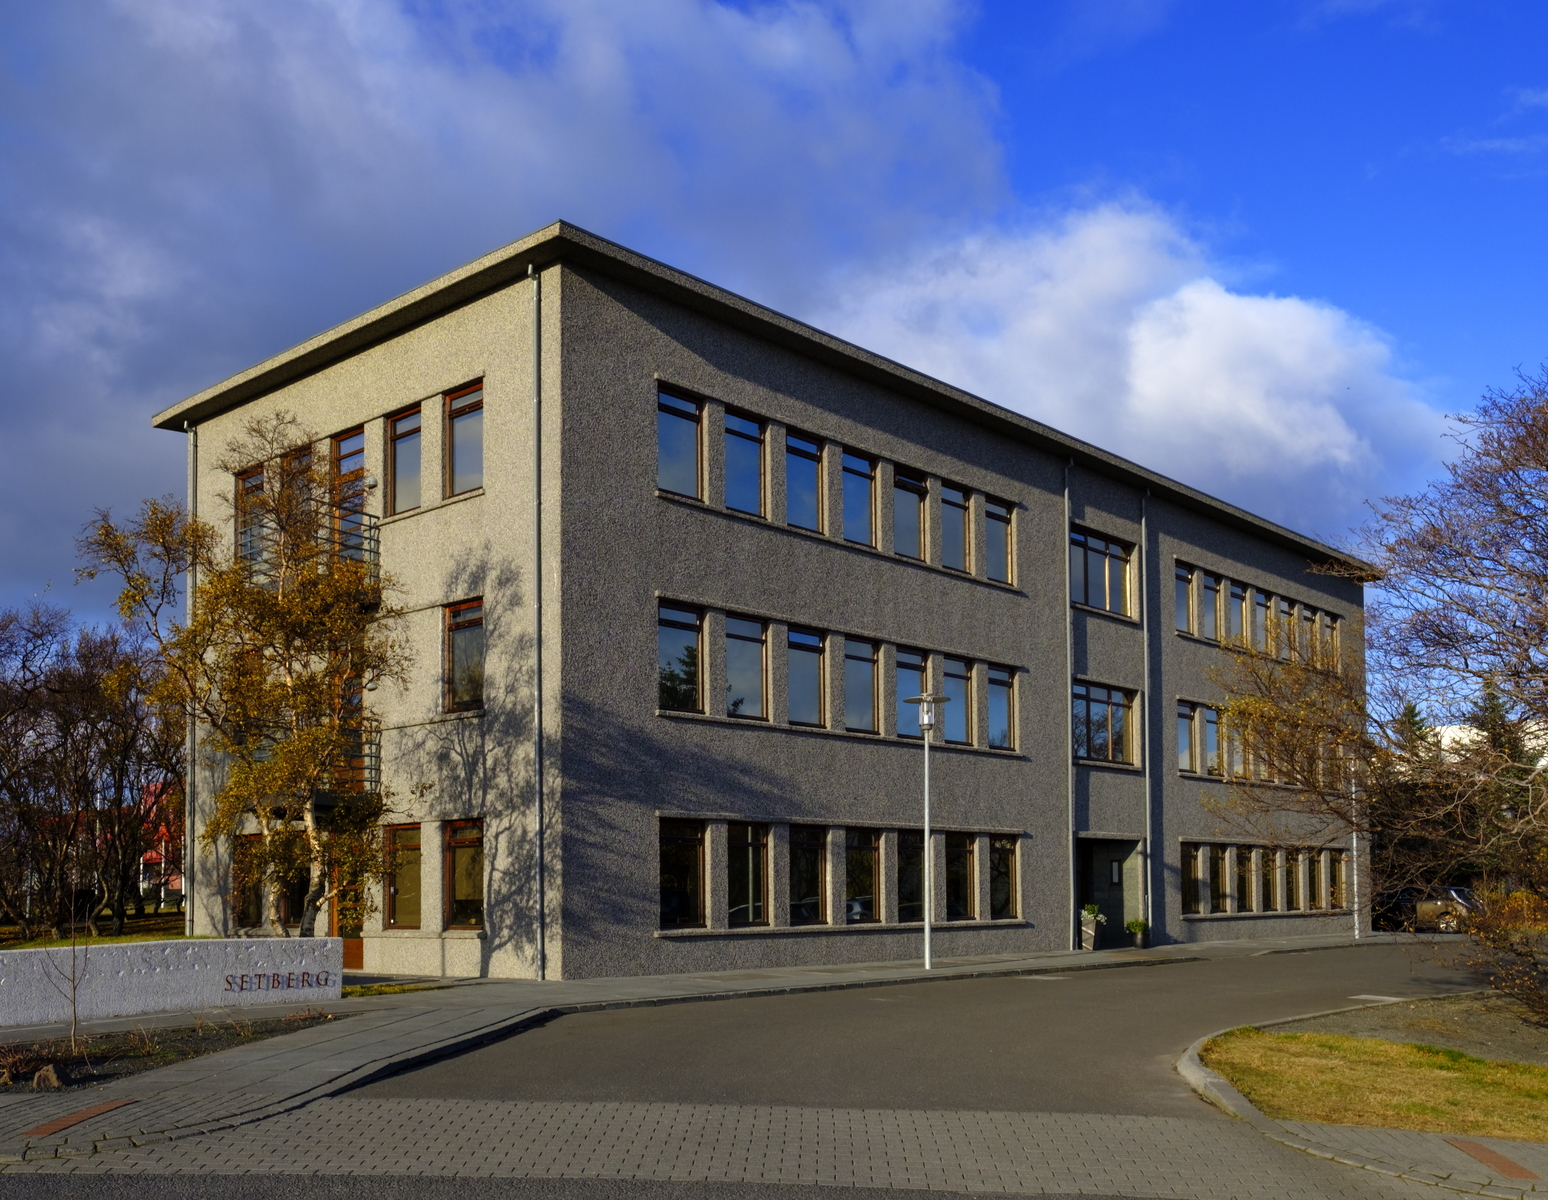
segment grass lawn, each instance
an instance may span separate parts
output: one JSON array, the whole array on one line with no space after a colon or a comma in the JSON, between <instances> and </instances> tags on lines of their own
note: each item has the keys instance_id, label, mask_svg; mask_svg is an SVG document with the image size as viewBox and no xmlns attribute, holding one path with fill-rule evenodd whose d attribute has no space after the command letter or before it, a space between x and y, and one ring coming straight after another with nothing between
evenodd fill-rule
<instances>
[{"instance_id":1,"label":"grass lawn","mask_svg":"<svg viewBox=\"0 0 1548 1200\"><path fill-rule=\"evenodd\" d=\"M1210 1040L1199 1052L1203 1063L1226 1078L1267 1116L1280 1119L1548 1142L1548 1067L1475 1058L1458 1051L1418 1044L1320 1033L1270 1034L1248 1026Z\"/></svg>"},{"instance_id":2,"label":"grass lawn","mask_svg":"<svg viewBox=\"0 0 1548 1200\"><path fill-rule=\"evenodd\" d=\"M107 936L96 938L88 937L83 926L77 941L77 945L96 945L153 940L181 939L184 935L184 917L176 912L166 911L159 914L148 912L144 917L136 918L131 914L126 918L125 934L117 937ZM0 950L35 949L70 945L70 939L39 939L20 941L16 926L0 925ZM99 927L111 928L111 917L105 916L99 920Z\"/></svg>"}]
</instances>

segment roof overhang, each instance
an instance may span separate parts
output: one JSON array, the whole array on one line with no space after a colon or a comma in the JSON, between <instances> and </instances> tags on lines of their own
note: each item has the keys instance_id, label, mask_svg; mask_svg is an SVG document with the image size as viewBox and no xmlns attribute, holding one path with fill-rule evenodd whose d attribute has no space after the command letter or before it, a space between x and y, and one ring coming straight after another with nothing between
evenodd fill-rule
<instances>
[{"instance_id":1,"label":"roof overhang","mask_svg":"<svg viewBox=\"0 0 1548 1200\"><path fill-rule=\"evenodd\" d=\"M1043 424L857 346L561 220L337 326L163 410L152 419L157 428L181 431L288 385L511 284L556 261L592 268L788 349L989 428L1003 435L1150 492L1155 497L1204 514L1321 562L1336 560L1358 569L1371 569L1354 557Z\"/></svg>"}]
</instances>

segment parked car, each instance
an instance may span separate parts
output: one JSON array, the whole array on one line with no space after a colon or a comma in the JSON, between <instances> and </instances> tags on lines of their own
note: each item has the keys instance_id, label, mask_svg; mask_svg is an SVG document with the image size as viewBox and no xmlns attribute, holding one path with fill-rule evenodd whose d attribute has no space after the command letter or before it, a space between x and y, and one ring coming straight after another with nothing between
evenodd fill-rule
<instances>
[{"instance_id":1,"label":"parked car","mask_svg":"<svg viewBox=\"0 0 1548 1200\"><path fill-rule=\"evenodd\" d=\"M1429 931L1444 933L1459 933L1467 915L1479 910L1480 905L1472 888L1456 885L1439 885L1429 888L1405 888L1378 897L1376 907L1376 926L1383 929Z\"/></svg>"}]
</instances>

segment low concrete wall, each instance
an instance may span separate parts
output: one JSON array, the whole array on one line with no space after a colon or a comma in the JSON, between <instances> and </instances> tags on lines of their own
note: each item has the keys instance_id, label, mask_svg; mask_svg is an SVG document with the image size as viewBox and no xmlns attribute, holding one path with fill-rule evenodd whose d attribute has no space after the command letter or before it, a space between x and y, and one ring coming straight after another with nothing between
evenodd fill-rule
<instances>
[{"instance_id":1,"label":"low concrete wall","mask_svg":"<svg viewBox=\"0 0 1548 1200\"><path fill-rule=\"evenodd\" d=\"M342 983L342 941L338 938L204 939L200 938L0 952L0 1025L11 1026L69 1021L73 975L77 1015L82 1020L173 1011L339 1000Z\"/></svg>"}]
</instances>

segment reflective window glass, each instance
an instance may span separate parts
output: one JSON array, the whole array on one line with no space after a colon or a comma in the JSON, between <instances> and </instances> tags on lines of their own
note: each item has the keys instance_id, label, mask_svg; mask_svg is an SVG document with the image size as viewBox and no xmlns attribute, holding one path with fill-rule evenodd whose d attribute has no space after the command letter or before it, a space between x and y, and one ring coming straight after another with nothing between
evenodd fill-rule
<instances>
[{"instance_id":1,"label":"reflective window glass","mask_svg":"<svg viewBox=\"0 0 1548 1200\"><path fill-rule=\"evenodd\" d=\"M1017 903L1017 840L1014 836L998 835L990 837L990 919L999 920L1012 919L1018 916Z\"/></svg>"},{"instance_id":2,"label":"reflective window glass","mask_svg":"<svg viewBox=\"0 0 1548 1200\"><path fill-rule=\"evenodd\" d=\"M898 889L899 909L898 918L900 922L922 922L924 918L923 849L924 842L922 831L903 830L899 835Z\"/></svg>"},{"instance_id":3,"label":"reflective window glass","mask_svg":"<svg viewBox=\"0 0 1548 1200\"><path fill-rule=\"evenodd\" d=\"M786 433L786 520L789 525L814 531L821 531L822 496L821 475L821 450L818 442L800 435Z\"/></svg>"},{"instance_id":4,"label":"reflective window glass","mask_svg":"<svg viewBox=\"0 0 1548 1200\"><path fill-rule=\"evenodd\" d=\"M824 826L790 825L789 830L790 894L790 919L792 925L823 924L826 920L826 863L827 831Z\"/></svg>"},{"instance_id":5,"label":"reflective window glass","mask_svg":"<svg viewBox=\"0 0 1548 1200\"><path fill-rule=\"evenodd\" d=\"M765 716L765 626L761 622L728 616L725 621L726 639L725 646L727 681L727 716L761 719Z\"/></svg>"},{"instance_id":6,"label":"reflective window glass","mask_svg":"<svg viewBox=\"0 0 1548 1200\"><path fill-rule=\"evenodd\" d=\"M874 466L869 460L846 452L843 456L844 539L868 546L875 544L874 527Z\"/></svg>"},{"instance_id":7,"label":"reflective window glass","mask_svg":"<svg viewBox=\"0 0 1548 1200\"><path fill-rule=\"evenodd\" d=\"M1007 503L995 500L985 500L986 532L986 574L989 579L1001 582L1011 582L1011 506Z\"/></svg>"},{"instance_id":8,"label":"reflective window glass","mask_svg":"<svg viewBox=\"0 0 1548 1200\"><path fill-rule=\"evenodd\" d=\"M1174 606L1175 612L1175 627L1178 631L1190 633L1194 631L1192 607L1192 590L1193 572L1191 568L1180 563L1175 566Z\"/></svg>"},{"instance_id":9,"label":"reflective window glass","mask_svg":"<svg viewBox=\"0 0 1548 1200\"><path fill-rule=\"evenodd\" d=\"M479 385L447 395L447 452L449 495L457 495L483 487L483 388Z\"/></svg>"},{"instance_id":10,"label":"reflective window glass","mask_svg":"<svg viewBox=\"0 0 1548 1200\"><path fill-rule=\"evenodd\" d=\"M824 684L824 640L820 633L791 629L788 633L788 663L787 668L788 720L793 724L820 726L825 725Z\"/></svg>"},{"instance_id":11,"label":"reflective window glass","mask_svg":"<svg viewBox=\"0 0 1548 1200\"><path fill-rule=\"evenodd\" d=\"M447 633L447 709L453 711L479 708L483 706L485 645L482 601L475 600L450 606L446 609Z\"/></svg>"},{"instance_id":12,"label":"reflective window glass","mask_svg":"<svg viewBox=\"0 0 1548 1200\"><path fill-rule=\"evenodd\" d=\"M658 611L658 707L665 710L684 711L700 711L701 703L699 666L701 618L697 611L665 604L661 604Z\"/></svg>"},{"instance_id":13,"label":"reflective window glass","mask_svg":"<svg viewBox=\"0 0 1548 1200\"><path fill-rule=\"evenodd\" d=\"M907 703L909 698L916 698L927 694L926 655L920 651L900 648L897 652L896 671L895 675L897 732L899 736L917 738L921 736L919 712L921 705Z\"/></svg>"},{"instance_id":14,"label":"reflective window glass","mask_svg":"<svg viewBox=\"0 0 1548 1200\"><path fill-rule=\"evenodd\" d=\"M386 925L391 928L419 928L421 921L421 826L415 824L389 828L387 834L388 873L384 881L386 894Z\"/></svg>"},{"instance_id":15,"label":"reflective window glass","mask_svg":"<svg viewBox=\"0 0 1548 1200\"><path fill-rule=\"evenodd\" d=\"M390 512L399 513L418 508L421 503L421 413L416 410L392 419L389 423Z\"/></svg>"},{"instance_id":16,"label":"reflective window glass","mask_svg":"<svg viewBox=\"0 0 1548 1200\"><path fill-rule=\"evenodd\" d=\"M704 824L697 821L664 820L660 822L659 841L660 887L660 924L664 927L702 926L704 921L703 855L704 843Z\"/></svg>"},{"instance_id":17,"label":"reflective window glass","mask_svg":"<svg viewBox=\"0 0 1548 1200\"><path fill-rule=\"evenodd\" d=\"M727 508L762 516L764 509L763 452L763 427L759 422L729 413L725 413L725 503Z\"/></svg>"},{"instance_id":18,"label":"reflective window glass","mask_svg":"<svg viewBox=\"0 0 1548 1200\"><path fill-rule=\"evenodd\" d=\"M845 728L852 731L876 732L876 648L874 643L845 640Z\"/></svg>"},{"instance_id":19,"label":"reflective window glass","mask_svg":"<svg viewBox=\"0 0 1548 1200\"><path fill-rule=\"evenodd\" d=\"M658 394L657 432L658 436L658 489L696 498L702 497L699 444L700 405L663 392Z\"/></svg>"},{"instance_id":20,"label":"reflective window glass","mask_svg":"<svg viewBox=\"0 0 1548 1200\"><path fill-rule=\"evenodd\" d=\"M1015 747L1014 730L1014 673L1010 668L990 666L988 670L988 734L990 747L1001 749L1011 749Z\"/></svg>"},{"instance_id":21,"label":"reflective window glass","mask_svg":"<svg viewBox=\"0 0 1548 1200\"><path fill-rule=\"evenodd\" d=\"M845 923L865 923L879 920L880 836L875 830L847 829L846 834L846 912Z\"/></svg>"},{"instance_id":22,"label":"reflective window glass","mask_svg":"<svg viewBox=\"0 0 1548 1200\"><path fill-rule=\"evenodd\" d=\"M976 886L973 861L976 838L972 834L948 833L944 837L945 863L946 921L976 919Z\"/></svg>"},{"instance_id":23,"label":"reflective window glass","mask_svg":"<svg viewBox=\"0 0 1548 1200\"><path fill-rule=\"evenodd\" d=\"M939 720L943 738L947 743L968 744L972 741L971 687L972 665L965 660L949 657L944 659L943 692L949 701L941 706Z\"/></svg>"},{"instance_id":24,"label":"reflective window glass","mask_svg":"<svg viewBox=\"0 0 1548 1200\"><path fill-rule=\"evenodd\" d=\"M482 820L449 822L446 827L446 871L448 906L446 923L449 928L481 928L484 923L484 880L483 825Z\"/></svg>"},{"instance_id":25,"label":"reflective window glass","mask_svg":"<svg viewBox=\"0 0 1548 1200\"><path fill-rule=\"evenodd\" d=\"M728 891L728 921L731 926L761 925L767 923L767 857L768 829L766 825L731 822L727 825L728 847L727 879Z\"/></svg>"},{"instance_id":26,"label":"reflective window glass","mask_svg":"<svg viewBox=\"0 0 1548 1200\"><path fill-rule=\"evenodd\" d=\"M968 548L970 543L970 520L969 495L966 490L950 485L942 485L941 490L941 565L948 568L963 571L969 570Z\"/></svg>"},{"instance_id":27,"label":"reflective window glass","mask_svg":"<svg viewBox=\"0 0 1548 1200\"><path fill-rule=\"evenodd\" d=\"M894 552L901 556L917 559L924 558L924 519L927 485L924 477L897 469L894 474L893 504L894 508Z\"/></svg>"}]
</instances>

